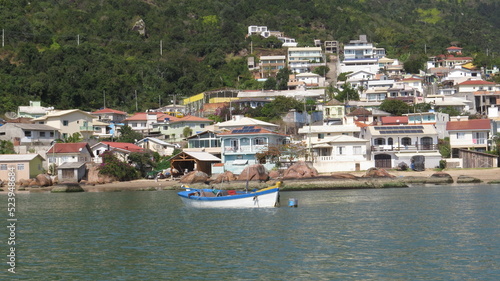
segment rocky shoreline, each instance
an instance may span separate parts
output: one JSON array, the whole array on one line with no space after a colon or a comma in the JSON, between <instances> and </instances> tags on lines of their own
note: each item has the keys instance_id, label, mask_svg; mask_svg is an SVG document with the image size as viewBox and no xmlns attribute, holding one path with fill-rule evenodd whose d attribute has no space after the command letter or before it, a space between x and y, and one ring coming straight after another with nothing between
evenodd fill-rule
<instances>
[{"instance_id":1,"label":"rocky shoreline","mask_svg":"<svg viewBox=\"0 0 500 281\"><path fill-rule=\"evenodd\" d=\"M489 184L500 184L500 168L491 168L489 169L456 169L440 172L432 170L421 171L423 172L389 170L387 177L365 177L365 172L336 173L329 175L320 175L316 177L297 179L287 179L283 180L281 191L324 190L359 189L390 188L405 188L417 185L431 184L435 185L458 184L476 184L480 183ZM71 188L64 184L60 184L48 187L34 187L18 188L17 191L22 193L37 192L104 192L139 191L181 190L182 183L176 180L144 180L146 179L127 182L116 182L104 184L79 184L78 186L71 185ZM202 183L187 184L192 187L203 188L233 189L242 190L247 188L251 190L264 188L274 184L278 180L271 180L266 182L254 181L235 181L219 183L213 183L209 185Z\"/></svg>"}]
</instances>

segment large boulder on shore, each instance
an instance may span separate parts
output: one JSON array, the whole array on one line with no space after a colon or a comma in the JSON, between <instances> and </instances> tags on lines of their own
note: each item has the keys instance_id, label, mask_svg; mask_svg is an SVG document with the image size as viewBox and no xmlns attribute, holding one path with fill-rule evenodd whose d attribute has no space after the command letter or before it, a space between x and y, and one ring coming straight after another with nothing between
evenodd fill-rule
<instances>
[{"instance_id":1,"label":"large boulder on shore","mask_svg":"<svg viewBox=\"0 0 500 281\"><path fill-rule=\"evenodd\" d=\"M84 189L77 183L62 183L53 187L51 190L52 193L56 193L75 192L84 192Z\"/></svg>"},{"instance_id":2,"label":"large boulder on shore","mask_svg":"<svg viewBox=\"0 0 500 281\"><path fill-rule=\"evenodd\" d=\"M37 184L38 185L43 187L50 186L52 185L52 181L49 175L45 174L38 174L35 179Z\"/></svg>"},{"instance_id":3,"label":"large boulder on shore","mask_svg":"<svg viewBox=\"0 0 500 281\"><path fill-rule=\"evenodd\" d=\"M457 179L457 183L481 183L482 181L482 180L471 176L463 175L459 175Z\"/></svg>"},{"instance_id":4,"label":"large boulder on shore","mask_svg":"<svg viewBox=\"0 0 500 281\"><path fill-rule=\"evenodd\" d=\"M282 177L282 171L280 170L271 170L269 173L270 180L271 179L278 179Z\"/></svg>"},{"instance_id":5,"label":"large boulder on shore","mask_svg":"<svg viewBox=\"0 0 500 281\"><path fill-rule=\"evenodd\" d=\"M395 176L388 173L385 169L381 168L377 168L373 167L373 168L368 169L365 174L361 177L378 178L391 178L395 177Z\"/></svg>"},{"instance_id":6,"label":"large boulder on shore","mask_svg":"<svg viewBox=\"0 0 500 281\"><path fill-rule=\"evenodd\" d=\"M316 169L312 166L312 164L304 162L305 161L298 161L292 165L285 171L283 175L283 179L295 179L306 178L317 177L319 174Z\"/></svg>"},{"instance_id":7,"label":"large boulder on shore","mask_svg":"<svg viewBox=\"0 0 500 281\"><path fill-rule=\"evenodd\" d=\"M430 178L435 179L439 179L439 182L446 183L453 183L453 179L452 176L447 173L442 172L438 172L431 175Z\"/></svg>"},{"instance_id":8,"label":"large boulder on shore","mask_svg":"<svg viewBox=\"0 0 500 281\"><path fill-rule=\"evenodd\" d=\"M246 167L241 173L238 177L239 182L240 181L252 181L252 180L261 182L269 180L269 174L265 167L263 165L259 164L254 164L256 165L251 165Z\"/></svg>"},{"instance_id":9,"label":"large boulder on shore","mask_svg":"<svg viewBox=\"0 0 500 281\"><path fill-rule=\"evenodd\" d=\"M208 174L205 173L200 171L192 171L187 174L181 177L180 182L183 183L203 183L207 182L209 178Z\"/></svg>"},{"instance_id":10,"label":"large boulder on shore","mask_svg":"<svg viewBox=\"0 0 500 281\"><path fill-rule=\"evenodd\" d=\"M230 171L226 171L226 172L219 174L212 183L218 183L235 181L238 178Z\"/></svg>"}]
</instances>

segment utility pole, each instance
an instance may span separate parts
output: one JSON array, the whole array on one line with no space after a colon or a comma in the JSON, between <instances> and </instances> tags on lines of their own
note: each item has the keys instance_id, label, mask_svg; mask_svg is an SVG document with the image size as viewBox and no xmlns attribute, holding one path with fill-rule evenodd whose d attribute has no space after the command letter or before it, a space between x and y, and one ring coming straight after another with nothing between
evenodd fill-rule
<instances>
[{"instance_id":1,"label":"utility pole","mask_svg":"<svg viewBox=\"0 0 500 281\"><path fill-rule=\"evenodd\" d=\"M135 101L136 113L138 110L138 105L137 94L137 90L135 90Z\"/></svg>"},{"instance_id":2,"label":"utility pole","mask_svg":"<svg viewBox=\"0 0 500 281\"><path fill-rule=\"evenodd\" d=\"M104 104L104 108L106 108L106 99L105 90L103 90L103 94Z\"/></svg>"},{"instance_id":3,"label":"utility pole","mask_svg":"<svg viewBox=\"0 0 500 281\"><path fill-rule=\"evenodd\" d=\"M2 47L4 47L5 32L4 28L3 30L2 28Z\"/></svg>"},{"instance_id":4,"label":"utility pole","mask_svg":"<svg viewBox=\"0 0 500 281\"><path fill-rule=\"evenodd\" d=\"M81 45L80 44L80 38L78 33L77 38L77 46Z\"/></svg>"},{"instance_id":5,"label":"utility pole","mask_svg":"<svg viewBox=\"0 0 500 281\"><path fill-rule=\"evenodd\" d=\"M162 40L160 40L160 56L162 56Z\"/></svg>"}]
</instances>

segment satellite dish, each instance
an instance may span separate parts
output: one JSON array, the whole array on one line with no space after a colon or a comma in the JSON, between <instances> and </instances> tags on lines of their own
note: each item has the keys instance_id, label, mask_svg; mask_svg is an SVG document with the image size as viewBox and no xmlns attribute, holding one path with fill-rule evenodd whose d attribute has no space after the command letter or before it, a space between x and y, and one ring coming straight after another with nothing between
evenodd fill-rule
<instances>
[{"instance_id":1,"label":"satellite dish","mask_svg":"<svg viewBox=\"0 0 500 281\"><path fill-rule=\"evenodd\" d=\"M17 117L17 113L13 112L6 112L5 115L6 118L11 119L16 119Z\"/></svg>"}]
</instances>

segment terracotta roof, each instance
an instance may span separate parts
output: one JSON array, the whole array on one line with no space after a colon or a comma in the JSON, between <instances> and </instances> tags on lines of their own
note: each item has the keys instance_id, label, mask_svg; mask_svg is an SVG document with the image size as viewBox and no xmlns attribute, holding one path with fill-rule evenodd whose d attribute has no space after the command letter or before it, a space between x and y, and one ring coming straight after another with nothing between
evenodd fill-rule
<instances>
[{"instance_id":1,"label":"terracotta roof","mask_svg":"<svg viewBox=\"0 0 500 281\"><path fill-rule=\"evenodd\" d=\"M372 116L372 112L364 108L360 107L361 108L358 108L346 115L351 116Z\"/></svg>"},{"instance_id":2,"label":"terracotta roof","mask_svg":"<svg viewBox=\"0 0 500 281\"><path fill-rule=\"evenodd\" d=\"M473 60L473 58L471 57L450 57L446 58L446 60Z\"/></svg>"},{"instance_id":3,"label":"terracotta roof","mask_svg":"<svg viewBox=\"0 0 500 281\"><path fill-rule=\"evenodd\" d=\"M101 143L105 145L109 145L112 148L116 148L126 150L132 152L143 152L144 150L143 148L131 143L118 142L114 142L102 141Z\"/></svg>"},{"instance_id":4,"label":"terracotta roof","mask_svg":"<svg viewBox=\"0 0 500 281\"><path fill-rule=\"evenodd\" d=\"M472 130L490 130L491 126L490 120L488 119L471 119L473 120L455 121L451 121L447 122L446 129L446 130L451 131Z\"/></svg>"},{"instance_id":5,"label":"terracotta roof","mask_svg":"<svg viewBox=\"0 0 500 281\"><path fill-rule=\"evenodd\" d=\"M197 121L201 121L212 122L212 120L205 118L189 115L184 117L177 119L179 120L174 121L174 122L191 121L189 122Z\"/></svg>"},{"instance_id":6,"label":"terracotta roof","mask_svg":"<svg viewBox=\"0 0 500 281\"><path fill-rule=\"evenodd\" d=\"M458 84L459 85L495 85L495 83L494 82L490 82L482 80L469 80Z\"/></svg>"},{"instance_id":7,"label":"terracotta roof","mask_svg":"<svg viewBox=\"0 0 500 281\"><path fill-rule=\"evenodd\" d=\"M462 48L454 46L450 46L452 47L448 47L447 50L462 50Z\"/></svg>"},{"instance_id":8,"label":"terracotta roof","mask_svg":"<svg viewBox=\"0 0 500 281\"><path fill-rule=\"evenodd\" d=\"M404 81L402 82L407 81L422 81L422 79L418 78L411 77L411 78L402 79L401 81Z\"/></svg>"},{"instance_id":9,"label":"terracotta roof","mask_svg":"<svg viewBox=\"0 0 500 281\"><path fill-rule=\"evenodd\" d=\"M93 112L90 114L95 114L110 113L114 113L122 115L127 115L127 113L122 111L112 109L108 108L103 108L105 109L101 109Z\"/></svg>"},{"instance_id":10,"label":"terracotta roof","mask_svg":"<svg viewBox=\"0 0 500 281\"><path fill-rule=\"evenodd\" d=\"M396 124L408 124L408 117L406 116L384 116L380 118L383 125Z\"/></svg>"},{"instance_id":11,"label":"terracotta roof","mask_svg":"<svg viewBox=\"0 0 500 281\"><path fill-rule=\"evenodd\" d=\"M82 143L55 143L47 152L47 154L54 153L77 153L81 151L84 148L88 146L88 143L84 142L80 142Z\"/></svg>"}]
</instances>

